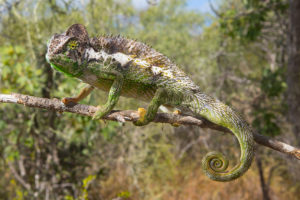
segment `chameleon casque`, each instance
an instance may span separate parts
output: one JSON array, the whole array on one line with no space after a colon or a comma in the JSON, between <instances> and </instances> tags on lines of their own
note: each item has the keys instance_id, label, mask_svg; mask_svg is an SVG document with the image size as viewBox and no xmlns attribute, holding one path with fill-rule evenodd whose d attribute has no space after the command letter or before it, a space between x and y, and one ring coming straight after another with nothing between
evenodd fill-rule
<instances>
[{"instance_id":1,"label":"chameleon casque","mask_svg":"<svg viewBox=\"0 0 300 200\"><path fill-rule=\"evenodd\" d=\"M239 141L241 151L240 162L230 170L227 170L228 162L221 153L213 152L208 153L203 159L202 163L202 167L207 176L212 179L218 181L231 181L243 175L249 168L253 159L254 153L254 149L253 132L244 119L243 119L227 105L212 97L203 93L199 87L180 69L165 56L146 45L142 43L119 36L104 36L89 38L86 28L82 25L78 24L74 24L64 33L54 35L49 42L46 58L53 68L69 76L77 78L90 85L83 89L77 97L63 99L63 103L73 102L77 102L84 98L95 88L97 88L108 92L108 99L105 105L99 107L92 119L99 119L109 113L117 103L120 96L131 97L150 102L147 110L139 108L140 117L134 124L138 126L142 126L151 122L154 118L160 106L172 107L177 109L184 113L197 117L202 117L214 123L230 129Z\"/></svg>"}]
</instances>

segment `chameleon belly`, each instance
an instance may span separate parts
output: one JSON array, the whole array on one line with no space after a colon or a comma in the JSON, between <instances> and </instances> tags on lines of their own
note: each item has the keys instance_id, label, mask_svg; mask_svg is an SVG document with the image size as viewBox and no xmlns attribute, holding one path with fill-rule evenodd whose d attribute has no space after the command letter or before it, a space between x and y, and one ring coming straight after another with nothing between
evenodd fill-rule
<instances>
[{"instance_id":1,"label":"chameleon belly","mask_svg":"<svg viewBox=\"0 0 300 200\"><path fill-rule=\"evenodd\" d=\"M121 96L132 98L135 98L144 101L149 102L153 97L155 93L156 89L153 85L140 83L137 82L132 80L126 80L123 85L121 93ZM87 76L80 77L80 79L89 84L103 91L108 92L109 92L110 89L113 83L113 80L101 78L98 78L96 75L90 74Z\"/></svg>"}]
</instances>

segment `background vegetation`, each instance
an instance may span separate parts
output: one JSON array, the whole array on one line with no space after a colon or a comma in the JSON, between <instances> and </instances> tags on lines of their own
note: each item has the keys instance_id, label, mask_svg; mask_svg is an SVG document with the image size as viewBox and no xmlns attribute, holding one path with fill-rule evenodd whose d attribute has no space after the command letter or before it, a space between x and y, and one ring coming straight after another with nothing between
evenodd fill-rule
<instances>
[{"instance_id":1,"label":"background vegetation","mask_svg":"<svg viewBox=\"0 0 300 200\"><path fill-rule=\"evenodd\" d=\"M91 36L102 34L119 34L145 42L174 60L205 91L239 110L252 125L262 134L277 137L292 145L300 145L300 123L297 106L299 102L300 88L297 60L293 60L292 50L297 45L295 28L297 20L294 11L300 13L300 8L296 1L278 0L235 0L219 1L213 15L204 14L187 8L185 0L169 0L149 1L149 6L140 10L129 0L0 0L0 93L10 93L15 92L47 98L60 98L74 95L84 84L52 70L45 60L47 40L55 33L61 33L72 24L81 23L86 25ZM174 128L169 125L151 124L142 128L135 127L130 123L122 124L114 122L94 121L89 118L66 113L63 114L8 104L0 104L0 199L97 199L101 200L116 199L178 200L185 199L299 199L300 181L300 172L299 161L293 160L286 156L262 147L257 148L256 160L247 174L238 180L227 183L220 183L209 180L201 171L201 160L207 151L216 150L223 152L233 161L238 161L239 149L236 140L227 134L191 127ZM147 104L133 99L121 98L117 109L136 109ZM96 91L82 103L95 105L106 100L106 94Z\"/></svg>"}]
</instances>

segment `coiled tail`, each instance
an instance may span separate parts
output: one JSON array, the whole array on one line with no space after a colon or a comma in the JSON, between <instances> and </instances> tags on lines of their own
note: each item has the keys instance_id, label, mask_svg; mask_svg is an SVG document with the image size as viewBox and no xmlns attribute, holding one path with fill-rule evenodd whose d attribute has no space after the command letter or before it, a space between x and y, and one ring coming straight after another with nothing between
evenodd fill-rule
<instances>
[{"instance_id":1,"label":"coiled tail","mask_svg":"<svg viewBox=\"0 0 300 200\"><path fill-rule=\"evenodd\" d=\"M250 168L254 155L254 145L253 134L251 129L244 119L242 118L228 106L217 100L209 96L202 94L198 94L193 104L192 108L195 113L203 117L216 124L220 125L229 129L235 135L239 142L241 151L240 163L235 166L229 171L227 169L228 165L228 161L221 153L215 152L210 152L203 158L202 163L202 167L206 175L211 179L216 181L220 181L224 182L233 180L241 176Z\"/></svg>"}]
</instances>

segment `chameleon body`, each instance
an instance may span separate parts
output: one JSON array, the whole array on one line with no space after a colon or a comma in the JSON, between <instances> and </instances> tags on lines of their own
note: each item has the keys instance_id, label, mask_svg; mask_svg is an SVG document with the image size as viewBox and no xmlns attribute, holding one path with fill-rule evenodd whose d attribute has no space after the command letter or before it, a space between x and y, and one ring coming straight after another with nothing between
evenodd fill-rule
<instances>
[{"instance_id":1,"label":"chameleon body","mask_svg":"<svg viewBox=\"0 0 300 200\"><path fill-rule=\"evenodd\" d=\"M117 36L104 36L89 38L86 28L82 25L78 24L74 24L65 32L61 34L55 34L48 43L48 49L46 58L53 68L69 76L75 77L90 85L86 88L75 98L64 98L63 102L75 101L76 102L88 95L95 87L108 92L108 98L107 102L104 106L100 106L92 119L99 119L110 112L116 104L120 96L131 97L150 102L147 111L140 109L140 119L133 123L138 126L146 125L152 121L161 105L178 109L182 112L197 117L203 117L212 122L230 129L239 141L241 152L240 163L227 172L228 161L219 153L215 152L208 153L203 159L202 164L204 172L212 179L218 181L231 181L243 175L249 168L253 159L254 153L254 149L253 134L251 129L241 117L228 106L216 99L203 93L199 87L180 69L165 56L146 45L140 42Z\"/></svg>"}]
</instances>

